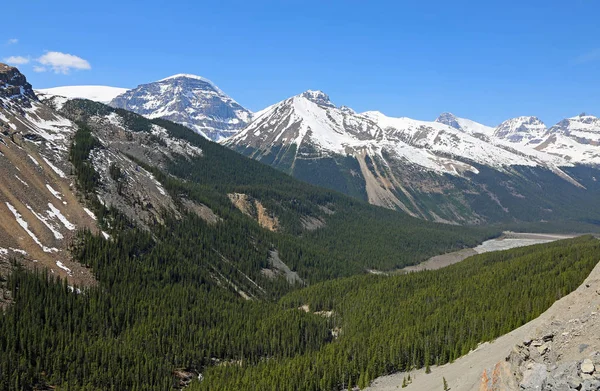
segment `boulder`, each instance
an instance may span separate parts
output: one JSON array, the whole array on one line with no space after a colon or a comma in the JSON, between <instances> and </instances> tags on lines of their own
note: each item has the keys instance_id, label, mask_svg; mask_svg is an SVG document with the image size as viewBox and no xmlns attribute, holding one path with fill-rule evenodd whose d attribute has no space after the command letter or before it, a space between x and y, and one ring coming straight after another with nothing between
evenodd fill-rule
<instances>
[{"instance_id":1,"label":"boulder","mask_svg":"<svg viewBox=\"0 0 600 391\"><path fill-rule=\"evenodd\" d=\"M582 373L587 374L592 374L595 370L595 366L591 359L584 359L580 367Z\"/></svg>"},{"instance_id":2,"label":"boulder","mask_svg":"<svg viewBox=\"0 0 600 391\"><path fill-rule=\"evenodd\" d=\"M547 366L543 364L538 363L534 363L531 368L526 370L523 375L523 379L519 385L521 389L529 391L542 390L546 382L547 376Z\"/></svg>"}]
</instances>

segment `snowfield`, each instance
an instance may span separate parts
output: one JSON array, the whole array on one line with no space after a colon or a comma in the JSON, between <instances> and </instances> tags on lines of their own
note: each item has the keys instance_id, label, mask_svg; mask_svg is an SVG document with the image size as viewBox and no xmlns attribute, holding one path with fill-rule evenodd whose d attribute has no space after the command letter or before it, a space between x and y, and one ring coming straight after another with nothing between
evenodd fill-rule
<instances>
[{"instance_id":1,"label":"snowfield","mask_svg":"<svg viewBox=\"0 0 600 391\"><path fill-rule=\"evenodd\" d=\"M128 91L130 89L107 86L99 86L95 85L89 86L66 86L35 90L38 92L44 94L56 96L60 96L72 99L78 98L91 100L104 103L108 103L116 97Z\"/></svg>"}]
</instances>

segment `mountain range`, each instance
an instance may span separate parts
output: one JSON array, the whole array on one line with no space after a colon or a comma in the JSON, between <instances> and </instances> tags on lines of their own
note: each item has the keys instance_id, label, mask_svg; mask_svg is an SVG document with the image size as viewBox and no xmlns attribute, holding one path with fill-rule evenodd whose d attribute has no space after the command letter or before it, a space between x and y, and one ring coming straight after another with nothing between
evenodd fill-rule
<instances>
[{"instance_id":1,"label":"mountain range","mask_svg":"<svg viewBox=\"0 0 600 391\"><path fill-rule=\"evenodd\" d=\"M119 91L111 88L65 89L100 101L36 92L19 69L0 64L0 347L0 389L156 389L223 390L240 389L333 390L368 386L375 377L393 372L444 365L532 319L581 283L597 262L598 242L592 236L478 256L441 270L403 274L396 270L449 251L464 250L513 228L569 231L596 230L600 221L594 159L596 118L581 114L545 131L536 119L518 119L497 130L446 113L434 122L388 117L379 112L358 113L347 107L334 105L323 91L307 91L248 116L249 124L218 144L208 139L210 134L149 114L141 115L113 104L125 96L125 103L139 108L131 91L106 99ZM207 115L192 96L201 95L210 106L235 105L205 79L178 76L158 82L158 87L140 86L145 103L165 98L175 112L186 105L206 125L230 126L221 116L206 122ZM565 150L559 157L546 149ZM155 87L167 95L154 96Z\"/></svg>"},{"instance_id":2,"label":"mountain range","mask_svg":"<svg viewBox=\"0 0 600 391\"><path fill-rule=\"evenodd\" d=\"M421 121L404 117L395 118L376 111L358 113L346 106L335 106L324 92L310 90L282 101L255 113L242 107L210 81L199 76L179 74L123 92L115 89L109 105L132 111L150 118L165 118L189 127L201 135L307 182L332 189L379 206L403 211L412 216L434 221L458 224L494 222L543 221L562 219L585 219L596 198L598 170L600 163L600 119L582 113L548 128L538 117L526 116L506 120L495 128L444 112L434 121ZM63 87L59 89L40 90L45 95L72 95L74 90L80 92L86 88ZM565 204L562 200L567 195L578 202ZM97 94L97 89L89 89L88 99Z\"/></svg>"},{"instance_id":3,"label":"mountain range","mask_svg":"<svg viewBox=\"0 0 600 391\"><path fill-rule=\"evenodd\" d=\"M331 188L384 207L402 210L411 215L435 221L454 223L504 222L529 220L540 221L571 217L584 218L588 213L585 206L595 202L600 151L597 142L600 132L596 117L582 115L568 119L549 129L535 117L522 117L506 121L495 129L445 112L432 122L390 117L376 111L357 113L345 106L338 107L321 91L308 91L278 103L256 114L254 121L243 130L222 143L239 152L282 170L308 182ZM569 196L578 203L563 203L561 198Z\"/></svg>"}]
</instances>

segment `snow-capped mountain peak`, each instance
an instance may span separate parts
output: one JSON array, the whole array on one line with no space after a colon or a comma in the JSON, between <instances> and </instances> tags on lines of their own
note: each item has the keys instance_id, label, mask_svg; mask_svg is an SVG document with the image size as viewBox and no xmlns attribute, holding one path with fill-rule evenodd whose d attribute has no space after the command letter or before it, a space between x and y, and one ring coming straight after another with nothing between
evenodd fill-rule
<instances>
[{"instance_id":1,"label":"snow-capped mountain peak","mask_svg":"<svg viewBox=\"0 0 600 391\"><path fill-rule=\"evenodd\" d=\"M183 78L194 79L204 81L213 84L211 81L201 76L196 75L192 74L188 74L180 73L182 74L177 74L158 80L161 81L165 81L173 79Z\"/></svg>"},{"instance_id":2,"label":"snow-capped mountain peak","mask_svg":"<svg viewBox=\"0 0 600 391\"><path fill-rule=\"evenodd\" d=\"M299 95L304 98L305 98L318 105L330 107L335 107L330 100L329 96L322 91L318 90L308 90Z\"/></svg>"},{"instance_id":3,"label":"snow-capped mountain peak","mask_svg":"<svg viewBox=\"0 0 600 391\"><path fill-rule=\"evenodd\" d=\"M204 77L197 75L180 73L182 74L176 74L165 78L158 81L159 82L165 82L177 80L196 80L205 83L209 84L213 89L223 95L226 95L222 90L218 88L216 84L210 80Z\"/></svg>"},{"instance_id":4,"label":"snow-capped mountain peak","mask_svg":"<svg viewBox=\"0 0 600 391\"><path fill-rule=\"evenodd\" d=\"M600 118L584 113L577 116L565 119L561 121L550 129L548 133L553 133L574 134L578 137L587 138L594 134L600 134Z\"/></svg>"},{"instance_id":5,"label":"snow-capped mountain peak","mask_svg":"<svg viewBox=\"0 0 600 391\"><path fill-rule=\"evenodd\" d=\"M498 126L494 132L494 137L499 139L508 141L512 143L524 144L537 144L541 142L547 130L546 125L538 118L534 116L522 116L510 119L503 122Z\"/></svg>"},{"instance_id":6,"label":"snow-capped mountain peak","mask_svg":"<svg viewBox=\"0 0 600 391\"><path fill-rule=\"evenodd\" d=\"M439 115L435 122L442 123L452 127L456 129L462 130L459 123L458 123L457 119L454 115L454 114L447 112L446 112Z\"/></svg>"},{"instance_id":7,"label":"snow-capped mountain peak","mask_svg":"<svg viewBox=\"0 0 600 391\"><path fill-rule=\"evenodd\" d=\"M252 118L252 113L240 105L216 86L213 82L200 76L188 74L177 74L152 83L143 84L111 100L111 106L127 109L150 118L164 118L181 124L212 140L220 140L234 134L248 124Z\"/></svg>"},{"instance_id":8,"label":"snow-capped mountain peak","mask_svg":"<svg viewBox=\"0 0 600 391\"><path fill-rule=\"evenodd\" d=\"M562 120L547 131L545 135L544 140L534 147L538 150L549 154L559 156L571 163L598 166L600 165L600 119L594 116L585 114L580 115Z\"/></svg>"}]
</instances>

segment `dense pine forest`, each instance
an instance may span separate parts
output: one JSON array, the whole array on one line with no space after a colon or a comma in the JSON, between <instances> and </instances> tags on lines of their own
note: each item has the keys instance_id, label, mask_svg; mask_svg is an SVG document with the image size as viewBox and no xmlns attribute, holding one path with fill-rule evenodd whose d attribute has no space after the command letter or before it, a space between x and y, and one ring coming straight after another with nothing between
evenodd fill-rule
<instances>
[{"instance_id":1,"label":"dense pine forest","mask_svg":"<svg viewBox=\"0 0 600 391\"><path fill-rule=\"evenodd\" d=\"M376 376L402 370L445 364L467 353L481 342L491 340L520 326L539 315L555 301L579 286L598 261L600 241L590 236L553 243L479 255L444 269L391 277L359 276L322 283L290 294L282 298L279 303L282 309L306 306L319 318L327 314L328 327L339 334L338 338L319 349L290 358L266 360L257 365L247 364L210 367L205 373L205 380L189 388L196 390L332 390L350 386L366 387Z\"/></svg>"},{"instance_id":2,"label":"dense pine forest","mask_svg":"<svg viewBox=\"0 0 600 391\"><path fill-rule=\"evenodd\" d=\"M478 344L511 330L542 312L554 301L578 286L596 263L600 243L590 237L478 256L443 270L390 277L367 275L366 269L388 270L416 263L432 255L474 245L499 233L499 228L452 227L423 221L363 203L337 193L308 185L200 137L184 127L162 120L150 121L138 115L88 101L76 100L66 103L63 111L80 125L69 153L78 189L110 238L82 230L72 244L74 258L94 271L98 284L91 287L72 287L43 270L26 270L15 261L2 282L12 294L12 301L0 317L0 390L31 390L52 387L59 390L170 390L184 386L191 375L190 390L333 390L355 384L364 387L377 375L403 369L446 363L464 354ZM154 174L181 209L178 216L165 212L162 223L146 229L138 227L118 210L100 203L94 194L100 185L89 154L103 145L95 138L89 117L116 112L133 132L148 132L153 124L163 126L171 136L187 140L202 149L202 156L192 159L176 158L163 169L139 163ZM257 198L280 219L282 229L272 233L234 207L226 194L238 192ZM274 250L302 280L291 284L282 276L273 279L264 274ZM185 198L208 206L222 220L212 225L180 206ZM322 219L326 224L315 230L304 229L300 221L307 216ZM110 176L116 182L125 180L118 167L111 167Z\"/></svg>"}]
</instances>

